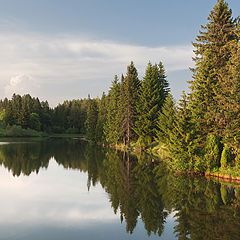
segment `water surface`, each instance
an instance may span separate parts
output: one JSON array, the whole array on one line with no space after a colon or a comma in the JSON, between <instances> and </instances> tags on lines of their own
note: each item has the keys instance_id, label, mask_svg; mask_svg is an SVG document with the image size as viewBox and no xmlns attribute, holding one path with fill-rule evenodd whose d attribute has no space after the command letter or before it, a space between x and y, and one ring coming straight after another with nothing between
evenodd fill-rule
<instances>
[{"instance_id":1,"label":"water surface","mask_svg":"<svg viewBox=\"0 0 240 240\"><path fill-rule=\"evenodd\" d=\"M43 141L17 142L0 145L0 215L0 239L61 239L159 239L225 239L240 239L239 187L235 184L222 184L214 180L202 178L192 178L169 174L163 164L154 165L150 156L131 156L127 153L120 153L78 140L65 139L52 139Z\"/></svg>"}]
</instances>

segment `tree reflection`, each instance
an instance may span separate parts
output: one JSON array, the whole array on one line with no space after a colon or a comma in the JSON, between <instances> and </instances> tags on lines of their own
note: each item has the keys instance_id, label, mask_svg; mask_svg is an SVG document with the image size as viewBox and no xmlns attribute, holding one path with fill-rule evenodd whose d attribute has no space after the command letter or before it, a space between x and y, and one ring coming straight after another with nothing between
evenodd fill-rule
<instances>
[{"instance_id":1,"label":"tree reflection","mask_svg":"<svg viewBox=\"0 0 240 240\"><path fill-rule=\"evenodd\" d=\"M175 175L168 173L163 163L156 165L152 162L152 157L148 155L133 156L128 152L123 153L105 149L87 142L77 140L63 139L62 140L50 139L51 140L28 143L0 145L0 164L9 170L14 176L29 175L33 172L38 173L41 168L47 168L49 164L49 160L53 157L57 163L67 169L74 169L88 174L88 180L87 184L89 189L99 183L100 183L107 193L112 207L115 213L120 212L120 220L126 222L126 231L132 234L140 217L143 222L148 235L155 234L161 236L164 230L164 225L169 214L174 212L175 227L174 228L176 239L191 239L195 240L202 239L206 240L215 239L225 240L232 239L238 239L240 235L240 187L236 185L223 183L204 178L193 178L181 175Z\"/></svg>"}]
</instances>

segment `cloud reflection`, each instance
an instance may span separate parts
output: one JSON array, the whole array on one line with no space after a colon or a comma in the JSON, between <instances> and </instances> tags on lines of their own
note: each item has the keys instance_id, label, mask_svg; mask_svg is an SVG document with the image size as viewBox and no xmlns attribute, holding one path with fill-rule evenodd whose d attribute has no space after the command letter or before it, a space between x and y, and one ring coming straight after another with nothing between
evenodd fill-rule
<instances>
[{"instance_id":1,"label":"cloud reflection","mask_svg":"<svg viewBox=\"0 0 240 240\"><path fill-rule=\"evenodd\" d=\"M98 184L88 192L87 185L87 174L72 170L67 170L59 166L54 159L51 158L47 172L42 169L38 174L32 173L31 176L25 176L13 177L11 173L6 171L2 166L0 170L0 178L1 206L0 214L1 212L0 224L7 223L15 224L16 223L49 223L68 224L68 225L86 223L94 221L110 221L114 219L119 219L119 216L114 214L111 208L109 208L108 198L100 184Z\"/></svg>"}]
</instances>

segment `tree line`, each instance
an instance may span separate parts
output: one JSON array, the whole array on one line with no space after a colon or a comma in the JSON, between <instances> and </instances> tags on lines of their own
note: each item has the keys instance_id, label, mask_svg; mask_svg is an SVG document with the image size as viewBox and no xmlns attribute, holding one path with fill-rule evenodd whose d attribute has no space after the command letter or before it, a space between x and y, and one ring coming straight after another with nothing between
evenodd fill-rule
<instances>
[{"instance_id":1,"label":"tree line","mask_svg":"<svg viewBox=\"0 0 240 240\"><path fill-rule=\"evenodd\" d=\"M240 57L240 47L239 43L240 33L240 26L239 19L232 16L232 11L224 0L219 0L207 18L207 24L202 27L193 44L195 56L193 60L196 66L191 69L193 76L192 80L188 82L190 86L190 91L187 95L184 91L181 98L177 104L169 92L169 87L162 63L153 65L149 62L145 75L140 81L133 63L128 66L126 76L122 75L120 82L116 76L107 96L103 95L97 109L97 101L92 101L88 110L87 125L87 133L94 141L105 141L111 144L123 144L130 147L130 142L136 142L138 146L143 148L155 141L167 149L169 160L169 166L173 169L179 171L198 172L213 171L217 168L235 170L240 168Z\"/></svg>"},{"instance_id":2,"label":"tree line","mask_svg":"<svg viewBox=\"0 0 240 240\"><path fill-rule=\"evenodd\" d=\"M188 95L184 94L177 107L169 96L163 108L159 123L158 139L167 146L171 159L171 164L174 169L187 171L202 172L207 170L214 171L215 168L221 167L222 169L232 167L238 170L240 161L240 93L240 63L239 58L240 50L239 41L240 31L238 18L233 18L232 11L224 0L219 0L210 13L208 19L206 26L202 26L194 44L193 42L195 56L193 59L195 63L195 67L191 69L193 73L193 79L189 82L191 91Z\"/></svg>"},{"instance_id":3,"label":"tree line","mask_svg":"<svg viewBox=\"0 0 240 240\"><path fill-rule=\"evenodd\" d=\"M13 126L15 125L20 126L25 129L29 128L38 131L42 131L48 133L80 133L84 134L86 132L85 128L85 124L87 113L87 108L89 99L85 99L66 101L54 108L50 108L47 101L40 101L38 98L32 97L28 94L21 96L17 94L14 94L11 99L0 100L0 119L4 127L5 126Z\"/></svg>"},{"instance_id":4,"label":"tree line","mask_svg":"<svg viewBox=\"0 0 240 240\"><path fill-rule=\"evenodd\" d=\"M237 170L240 166L240 50L239 42L240 32L239 18L233 18L232 11L224 0L219 0L209 15L207 24L201 28L195 42L193 43L195 56L193 59L195 63L195 67L191 69L194 76L190 82L190 94L183 93L182 97L177 104L171 94L165 71L162 62L158 64L148 63L144 77L140 80L133 62L127 67L126 75L122 74L120 80L116 75L107 94L103 93L101 98L91 98L67 101L50 110L47 102L40 102L38 98L33 98L29 95L22 96L14 95L11 100L6 99L0 102L1 118L5 125L20 125L25 128L31 128L37 130L61 133L65 132L86 134L92 141L115 145L123 144L130 148L133 143L143 149L155 141L167 149L169 160L169 166L176 171L201 172L210 171L220 167L224 168L233 167Z\"/></svg>"}]
</instances>

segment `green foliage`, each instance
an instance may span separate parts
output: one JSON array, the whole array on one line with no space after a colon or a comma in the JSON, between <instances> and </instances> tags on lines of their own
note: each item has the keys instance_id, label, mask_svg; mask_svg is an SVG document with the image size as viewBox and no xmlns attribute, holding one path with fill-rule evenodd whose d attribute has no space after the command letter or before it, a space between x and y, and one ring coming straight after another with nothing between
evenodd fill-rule
<instances>
[{"instance_id":1,"label":"green foliage","mask_svg":"<svg viewBox=\"0 0 240 240\"><path fill-rule=\"evenodd\" d=\"M198 133L192 121L191 114L188 108L187 96L183 92L183 96L179 103L178 111L174 106L173 101L171 96L168 97L159 117L158 129L159 127L158 137L159 141L165 144L169 153L170 161L171 168L172 168L178 171L193 171L194 169L198 171L202 166L201 159L198 155L199 149L198 137ZM197 166L194 165L197 160ZM203 169L200 170L203 171Z\"/></svg>"},{"instance_id":2,"label":"green foliage","mask_svg":"<svg viewBox=\"0 0 240 240\"><path fill-rule=\"evenodd\" d=\"M191 85L190 87L192 91L190 101L190 107L194 121L201 134L200 136L203 143L205 142L207 134L215 132L221 133L221 129L224 128L224 115L219 103L220 99L219 94L224 93L222 86L223 86L223 73L227 72L226 68L231 57L231 49L229 44L237 40L236 31L236 22L232 17L232 11L228 8L228 4L222 0L220 0L214 7L214 9L210 12L207 25L202 27L200 33L196 38L196 43L193 43L195 55L194 61L196 65L193 71L193 81L190 81Z\"/></svg>"},{"instance_id":3,"label":"green foliage","mask_svg":"<svg viewBox=\"0 0 240 240\"><path fill-rule=\"evenodd\" d=\"M99 102L98 109L98 113L96 129L96 140L100 142L105 142L104 133L104 125L106 121L107 117L107 101L105 93L103 93L101 98Z\"/></svg>"},{"instance_id":4,"label":"green foliage","mask_svg":"<svg viewBox=\"0 0 240 240\"><path fill-rule=\"evenodd\" d=\"M9 137L38 137L43 136L45 135L41 132L36 131L31 129L24 129L20 126L15 125L11 126L7 126L6 130L5 128L4 136Z\"/></svg>"},{"instance_id":5,"label":"green foliage","mask_svg":"<svg viewBox=\"0 0 240 240\"><path fill-rule=\"evenodd\" d=\"M51 111L49 107L47 102L40 103L39 98L33 98L28 94L22 96L14 94L11 100L4 99L4 101L0 101L1 118L5 126L10 125L18 125L26 129L29 128L39 131L45 131L52 127L51 118ZM47 115L49 116L47 122L45 116Z\"/></svg>"},{"instance_id":6,"label":"green foliage","mask_svg":"<svg viewBox=\"0 0 240 240\"><path fill-rule=\"evenodd\" d=\"M106 122L104 123L103 130L106 141L107 142L111 144L115 144L119 141L121 134L121 117L120 96L120 84L116 75L115 74L114 82L113 80L112 85L109 91L106 102Z\"/></svg>"},{"instance_id":7,"label":"green foliage","mask_svg":"<svg viewBox=\"0 0 240 240\"><path fill-rule=\"evenodd\" d=\"M177 114L175 104L173 98L171 94L168 94L168 95L162 108L162 110L159 114L159 115L157 123L157 132L156 130L157 139L160 143L164 144L168 147L169 146L172 133L176 119L177 116L175 115Z\"/></svg>"},{"instance_id":8,"label":"green foliage","mask_svg":"<svg viewBox=\"0 0 240 240\"><path fill-rule=\"evenodd\" d=\"M205 152L204 158L205 158L207 168L211 170L212 169L215 167L220 167L220 160L223 147L221 142L221 138L220 137L215 135L209 134L207 137L206 141Z\"/></svg>"},{"instance_id":9,"label":"green foliage","mask_svg":"<svg viewBox=\"0 0 240 240\"><path fill-rule=\"evenodd\" d=\"M79 132L77 128L68 128L65 132L65 133L70 134L77 134Z\"/></svg>"},{"instance_id":10,"label":"green foliage","mask_svg":"<svg viewBox=\"0 0 240 240\"><path fill-rule=\"evenodd\" d=\"M148 146L152 143L152 140L150 136L148 136L144 137L140 136L137 141L136 144L136 145L142 149L143 150L145 150L147 147Z\"/></svg>"},{"instance_id":11,"label":"green foliage","mask_svg":"<svg viewBox=\"0 0 240 240\"><path fill-rule=\"evenodd\" d=\"M231 154L231 150L228 146L228 145L225 144L221 155L221 161L220 159L221 167L225 168L223 167L225 167L232 162L233 156L232 152Z\"/></svg>"},{"instance_id":12,"label":"green foliage","mask_svg":"<svg viewBox=\"0 0 240 240\"><path fill-rule=\"evenodd\" d=\"M33 129L37 131L40 131L41 127L40 116L36 113L31 113L30 115L29 122L29 126L32 130Z\"/></svg>"},{"instance_id":13,"label":"green foliage","mask_svg":"<svg viewBox=\"0 0 240 240\"><path fill-rule=\"evenodd\" d=\"M126 140L127 141L127 145L130 146L130 141L135 138L136 140L135 132L134 132L136 120L137 118L136 106L138 101L139 95L140 82L138 78L138 74L133 62L131 62L127 69L126 77L124 77L122 82L121 83L121 97L120 95L121 102L121 106L120 106L122 117L122 123L121 125L123 136Z\"/></svg>"},{"instance_id":14,"label":"green foliage","mask_svg":"<svg viewBox=\"0 0 240 240\"><path fill-rule=\"evenodd\" d=\"M88 136L90 140L94 141L98 140L96 138L96 127L98 119L98 104L96 100L94 99L89 99L89 103L87 113L87 118L85 123L86 125L86 130L87 136Z\"/></svg>"},{"instance_id":15,"label":"green foliage","mask_svg":"<svg viewBox=\"0 0 240 240\"><path fill-rule=\"evenodd\" d=\"M156 133L158 116L162 108L162 106L169 92L168 83L166 80L165 71L161 62L159 65L155 64L154 66L149 62L147 67L146 72L141 84L139 91L139 98L136 106L137 114L137 118L134 130L141 139L150 138L152 142L156 135Z\"/></svg>"},{"instance_id":16,"label":"green foliage","mask_svg":"<svg viewBox=\"0 0 240 240\"><path fill-rule=\"evenodd\" d=\"M6 109L3 109L0 113L0 121L3 121L1 122L5 121L6 115Z\"/></svg>"}]
</instances>

